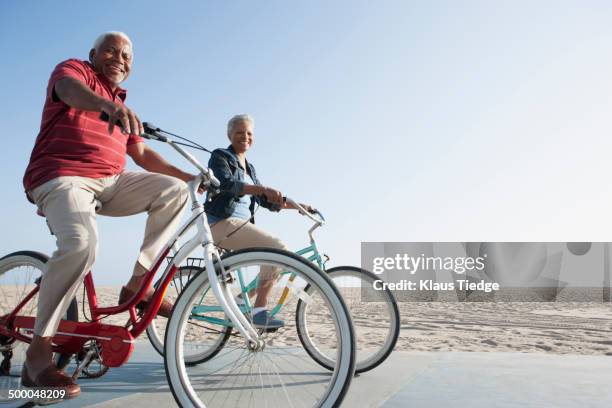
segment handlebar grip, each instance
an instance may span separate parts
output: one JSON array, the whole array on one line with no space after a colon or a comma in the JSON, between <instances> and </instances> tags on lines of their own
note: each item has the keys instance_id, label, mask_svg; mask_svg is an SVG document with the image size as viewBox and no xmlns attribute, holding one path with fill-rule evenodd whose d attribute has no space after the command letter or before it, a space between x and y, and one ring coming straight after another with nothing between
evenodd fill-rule
<instances>
[{"instance_id":1,"label":"handlebar grip","mask_svg":"<svg viewBox=\"0 0 612 408\"><path fill-rule=\"evenodd\" d=\"M324 223L326 221L324 216L323 215L319 210L315 209L314 214L318 215Z\"/></svg>"},{"instance_id":2,"label":"handlebar grip","mask_svg":"<svg viewBox=\"0 0 612 408\"><path fill-rule=\"evenodd\" d=\"M220 187L220 182L216 177L212 176L211 176L210 180L211 186L216 187L214 188Z\"/></svg>"},{"instance_id":3,"label":"handlebar grip","mask_svg":"<svg viewBox=\"0 0 612 408\"><path fill-rule=\"evenodd\" d=\"M153 133L161 131L161 129L153 124L149 122L144 122L142 123L144 130L144 132L147 133Z\"/></svg>"},{"instance_id":4,"label":"handlebar grip","mask_svg":"<svg viewBox=\"0 0 612 408\"><path fill-rule=\"evenodd\" d=\"M165 141L165 137L157 135L154 134L162 129L148 122L143 122L144 132L140 136L147 139L152 139L151 135L156 135L160 141ZM99 117L102 121L107 122L110 120L110 116L105 112L101 112ZM115 123L115 125L123 129L123 125L118 119Z\"/></svg>"},{"instance_id":5,"label":"handlebar grip","mask_svg":"<svg viewBox=\"0 0 612 408\"><path fill-rule=\"evenodd\" d=\"M110 116L105 112L101 112L99 118L101 120L105 122L109 122L110 118ZM116 120L115 125L121 127L123 127L122 123L118 120Z\"/></svg>"}]
</instances>

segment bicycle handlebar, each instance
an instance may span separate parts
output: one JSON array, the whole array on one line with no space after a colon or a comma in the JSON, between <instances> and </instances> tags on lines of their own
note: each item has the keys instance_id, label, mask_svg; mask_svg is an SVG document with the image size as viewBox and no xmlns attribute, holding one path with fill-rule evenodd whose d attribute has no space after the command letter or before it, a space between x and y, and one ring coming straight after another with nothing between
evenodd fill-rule
<instances>
[{"instance_id":1,"label":"bicycle handlebar","mask_svg":"<svg viewBox=\"0 0 612 408\"><path fill-rule=\"evenodd\" d=\"M148 122L143 122L144 132L138 136L146 139L155 140L168 144L198 169L204 178L201 184L205 187L211 186L215 188L219 187L220 183L211 170L203 165L192 155L173 142L171 138L160 134L161 130L160 128ZM100 115L100 119L106 122L108 122L110 118L108 114L103 111ZM116 121L115 125L122 127L122 124L118 121Z\"/></svg>"},{"instance_id":2,"label":"bicycle handlebar","mask_svg":"<svg viewBox=\"0 0 612 408\"><path fill-rule=\"evenodd\" d=\"M325 218L319 210L315 210L314 213L309 212L298 203L290 198L288 197L284 197L284 200L288 203L294 206L303 215L304 215L314 222L322 226L325 222ZM319 216L317 217L319 218L314 217L313 214Z\"/></svg>"}]
</instances>

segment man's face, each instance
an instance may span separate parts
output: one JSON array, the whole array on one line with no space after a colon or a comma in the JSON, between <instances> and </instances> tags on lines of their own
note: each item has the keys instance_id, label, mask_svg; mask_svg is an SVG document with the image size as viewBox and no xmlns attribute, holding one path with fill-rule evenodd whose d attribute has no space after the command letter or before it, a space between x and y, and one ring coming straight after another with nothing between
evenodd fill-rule
<instances>
[{"instance_id":1,"label":"man's face","mask_svg":"<svg viewBox=\"0 0 612 408\"><path fill-rule=\"evenodd\" d=\"M111 83L117 85L124 81L128 77L131 70L132 58L132 51L130 43L124 38L117 36L108 36L98 48L97 50L92 49L90 52L90 59L96 71L105 75Z\"/></svg>"}]
</instances>

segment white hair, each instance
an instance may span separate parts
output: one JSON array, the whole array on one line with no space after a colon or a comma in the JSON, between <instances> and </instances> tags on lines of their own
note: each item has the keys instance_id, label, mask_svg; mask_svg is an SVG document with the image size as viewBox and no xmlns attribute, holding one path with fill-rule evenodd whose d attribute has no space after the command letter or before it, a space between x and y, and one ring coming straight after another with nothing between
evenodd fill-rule
<instances>
[{"instance_id":1,"label":"white hair","mask_svg":"<svg viewBox=\"0 0 612 408\"><path fill-rule=\"evenodd\" d=\"M119 37L125 40L129 43L130 47L132 47L132 43L129 37L125 33L117 31L109 31L104 33L103 33L97 37L94 43L92 48L97 52L102 43L109 37Z\"/></svg>"},{"instance_id":2,"label":"white hair","mask_svg":"<svg viewBox=\"0 0 612 408\"><path fill-rule=\"evenodd\" d=\"M254 128L254 121L252 117L248 114L239 114L234 116L228 121L227 128L227 133L228 137L231 137L234 128L237 123L242 122L249 122Z\"/></svg>"}]
</instances>

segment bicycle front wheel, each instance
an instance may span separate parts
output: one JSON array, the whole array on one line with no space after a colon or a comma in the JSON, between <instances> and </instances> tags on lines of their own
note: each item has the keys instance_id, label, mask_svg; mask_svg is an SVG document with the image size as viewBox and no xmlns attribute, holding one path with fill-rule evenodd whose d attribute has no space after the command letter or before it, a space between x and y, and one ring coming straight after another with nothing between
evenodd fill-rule
<instances>
[{"instance_id":1,"label":"bicycle front wheel","mask_svg":"<svg viewBox=\"0 0 612 408\"><path fill-rule=\"evenodd\" d=\"M213 407L218 406L262 407L285 406L330 407L339 405L348 389L354 372L355 346L354 331L345 303L329 278L321 270L302 258L286 251L264 248L251 248L230 253L222 258L223 267L235 277L239 271L248 279L258 275L262 266L274 268L282 273L272 290L268 300L277 305L271 312L278 318L285 319L284 327L273 330L264 327L258 330L265 346L255 350L248 347L242 335L234 329L222 351L202 364L190 367L185 363L184 354L199 342L199 325L190 324L196 320L208 320L207 310L215 311L214 305L203 309L202 298L209 290L208 274L204 271L193 277L178 298L166 330L164 354L166 372L172 393L179 406ZM286 319L285 313L294 311L298 299L311 305L310 311L318 317L317 327L310 327L319 333L321 341L318 346L325 349L326 354L335 356L331 372L317 364L303 349L298 339L294 319ZM308 285L309 293L303 291ZM253 318L247 313L248 320Z\"/></svg>"},{"instance_id":2,"label":"bicycle front wheel","mask_svg":"<svg viewBox=\"0 0 612 408\"><path fill-rule=\"evenodd\" d=\"M381 364L391 353L398 339L400 327L400 319L398 307L395 298L390 290L375 290L374 282L380 278L370 272L360 268L349 266L341 266L327 270L327 274L332 280L341 294L350 312L355 329L357 354L356 359L356 373L362 373L371 370ZM318 334L310 329L316 322L310 309L311 305L305 302L299 301L297 305L296 316L296 325L299 338L305 349L312 358L325 368L332 369L335 364L333 355L328 355L325 349L320 347L321 339L317 338ZM310 288L306 288L306 292L310 294Z\"/></svg>"}]
</instances>

